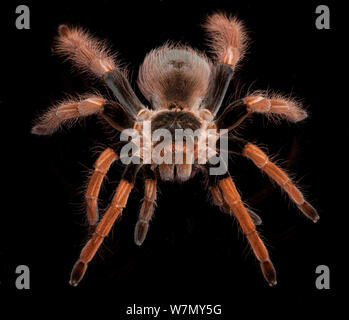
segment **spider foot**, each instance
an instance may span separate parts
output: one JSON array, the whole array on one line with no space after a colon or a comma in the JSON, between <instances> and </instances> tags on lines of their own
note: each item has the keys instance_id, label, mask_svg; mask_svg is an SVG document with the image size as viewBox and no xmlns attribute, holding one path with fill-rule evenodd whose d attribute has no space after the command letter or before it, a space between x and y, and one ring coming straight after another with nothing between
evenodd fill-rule
<instances>
[{"instance_id":1,"label":"spider foot","mask_svg":"<svg viewBox=\"0 0 349 320\"><path fill-rule=\"evenodd\" d=\"M31 130L32 135L33 134L40 135L45 135L50 133L49 129L44 125L37 124L39 125L35 125Z\"/></svg>"},{"instance_id":2,"label":"spider foot","mask_svg":"<svg viewBox=\"0 0 349 320\"><path fill-rule=\"evenodd\" d=\"M144 242L149 226L149 225L148 221L143 220L139 220L136 225L135 229L134 238L135 243L139 246Z\"/></svg>"},{"instance_id":3,"label":"spider foot","mask_svg":"<svg viewBox=\"0 0 349 320\"><path fill-rule=\"evenodd\" d=\"M320 219L320 218L315 208L307 202L305 201L302 203L304 204L298 205L298 207L306 217L310 219L315 223Z\"/></svg>"},{"instance_id":4,"label":"spider foot","mask_svg":"<svg viewBox=\"0 0 349 320\"><path fill-rule=\"evenodd\" d=\"M273 286L277 284L276 277L276 272L274 267L271 261L269 260L267 261L261 262L261 267L264 277L268 282L270 286Z\"/></svg>"},{"instance_id":5,"label":"spider foot","mask_svg":"<svg viewBox=\"0 0 349 320\"><path fill-rule=\"evenodd\" d=\"M87 269L87 264L81 261L77 261L77 262L74 266L72 271L69 283L73 286L77 286L83 277Z\"/></svg>"}]
</instances>

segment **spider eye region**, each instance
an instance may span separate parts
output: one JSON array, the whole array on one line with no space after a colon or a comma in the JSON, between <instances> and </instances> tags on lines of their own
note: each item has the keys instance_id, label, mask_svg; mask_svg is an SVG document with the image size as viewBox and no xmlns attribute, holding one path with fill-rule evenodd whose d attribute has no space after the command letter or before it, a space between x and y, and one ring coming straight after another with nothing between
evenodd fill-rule
<instances>
[{"instance_id":1,"label":"spider eye region","mask_svg":"<svg viewBox=\"0 0 349 320\"><path fill-rule=\"evenodd\" d=\"M169 65L170 65L175 69L180 70L184 68L185 66L189 66L187 65L189 64L183 61L177 60L171 60L170 62L169 60Z\"/></svg>"}]
</instances>

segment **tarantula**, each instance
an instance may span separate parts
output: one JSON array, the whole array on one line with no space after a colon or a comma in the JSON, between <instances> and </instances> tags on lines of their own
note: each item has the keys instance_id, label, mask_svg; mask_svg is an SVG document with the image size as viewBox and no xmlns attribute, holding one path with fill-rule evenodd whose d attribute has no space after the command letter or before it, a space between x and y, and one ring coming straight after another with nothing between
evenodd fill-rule
<instances>
[{"instance_id":1,"label":"tarantula","mask_svg":"<svg viewBox=\"0 0 349 320\"><path fill-rule=\"evenodd\" d=\"M80 28L63 25L59 26L55 47L55 52L69 60L80 70L91 74L101 79L115 96L116 101L110 101L95 93L78 98L64 101L52 107L38 119L32 130L33 134L44 135L52 134L62 125L73 124L77 119L95 114L104 119L113 128L119 131L132 128L141 133L144 122L151 121L151 132L159 128L170 129L202 129L204 133L209 129L223 129L232 130L254 113L262 113L295 122L305 119L308 115L297 102L279 95L255 93L228 105L218 114L236 66L245 54L248 40L244 26L239 20L223 13L215 13L207 18L204 27L207 32L213 59L209 58L203 53L188 46L167 44L148 53L139 70L138 79L138 87L148 102L149 107L142 104L132 89L127 77L126 69L116 62L115 57L108 49L107 45ZM103 181L112 163L120 160L119 152L114 148L107 148L98 157L86 191L87 215L89 224L94 227L94 232L84 247L71 273L70 284L76 286L82 279L90 262L125 206L134 184L137 173L141 170L144 181L144 198L135 229L135 241L137 245L142 245L148 230L149 222L153 214L157 191L157 179L172 181L185 181L192 177L199 167L208 177L207 187L215 205L236 218L251 246L254 253L260 264L263 275L271 286L276 284L276 273L267 250L256 229L256 225L260 224L260 218L245 206L228 171L220 175L209 175L208 171L213 165L208 161L204 164L198 164L198 144L196 139L194 150L190 153L191 162L178 164L174 163L143 163L142 153L138 154L140 162L127 164L112 200L105 214L99 220L98 205L98 196ZM282 188L305 216L316 222L319 218L315 209L305 200L303 195L284 171L270 160L266 154L256 145L230 134L228 140L228 152L247 157ZM164 152L175 154L177 146L171 144ZM209 154L218 154L222 151L218 148ZM218 133L215 138L217 145L221 137ZM151 149L156 147L157 142L151 142ZM209 149L204 143L205 153Z\"/></svg>"}]
</instances>

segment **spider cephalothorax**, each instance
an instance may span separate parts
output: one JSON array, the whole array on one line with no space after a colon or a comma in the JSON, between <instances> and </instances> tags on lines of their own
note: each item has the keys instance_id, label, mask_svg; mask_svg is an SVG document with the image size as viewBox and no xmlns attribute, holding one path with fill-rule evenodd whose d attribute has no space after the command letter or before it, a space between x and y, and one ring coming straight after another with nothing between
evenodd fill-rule
<instances>
[{"instance_id":1,"label":"spider cephalothorax","mask_svg":"<svg viewBox=\"0 0 349 320\"><path fill-rule=\"evenodd\" d=\"M147 102L145 106L137 97L127 79L127 72L116 63L114 57L102 42L98 41L80 28L71 28L64 25L60 26L55 48L56 52L65 57L81 70L99 77L113 93L117 100L111 102L98 94L85 95L74 100L66 100L51 108L39 119L31 132L38 134L52 134L63 124L70 124L82 117L97 114L115 129L124 133L129 130L138 137L138 150L128 163L109 207L100 220L98 212L98 196L103 180L113 162L125 160L129 153L107 148L98 157L86 191L88 222L96 229L83 249L72 271L70 283L76 286L82 278L89 263L126 205L128 197L133 187L136 176L140 170L144 178L144 198L135 231L135 241L139 246L144 241L156 201L157 179L186 181L199 169L208 177L208 188L214 204L237 219L259 262L264 276L270 285L276 284L276 274L267 250L256 229L262 220L244 205L232 179L227 170L212 174L215 164L210 161L215 157L222 160L224 153L234 153L248 158L280 186L303 213L315 222L320 218L316 211L306 200L287 174L270 160L266 154L254 144L230 134L227 139L220 133L234 128L255 112L296 122L305 119L307 114L297 102L278 95L256 93L224 106L223 101L236 65L244 55L247 42L246 32L241 22L224 14L218 13L208 17L204 28L208 31L213 59L187 46L167 44L148 53L139 71L138 85ZM186 131L185 139L177 144L177 131ZM168 155L169 162L158 162ZM223 159L223 168L227 169L227 160ZM165 140L167 133L171 139Z\"/></svg>"}]
</instances>

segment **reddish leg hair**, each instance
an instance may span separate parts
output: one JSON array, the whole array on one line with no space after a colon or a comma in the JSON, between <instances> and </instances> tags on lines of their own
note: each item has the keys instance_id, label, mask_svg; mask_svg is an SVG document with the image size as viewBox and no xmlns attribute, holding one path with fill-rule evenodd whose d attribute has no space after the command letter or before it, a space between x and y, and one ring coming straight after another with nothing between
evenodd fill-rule
<instances>
[{"instance_id":1,"label":"reddish leg hair","mask_svg":"<svg viewBox=\"0 0 349 320\"><path fill-rule=\"evenodd\" d=\"M79 258L75 264L72 271L70 281L70 285L76 286L80 282L84 275L87 269L88 263L92 260L103 241L110 231L113 225L116 220L121 214L123 209L126 205L129 195L133 187L133 184L125 180L121 180L121 181L117 188L114 196L112 202L107 211L101 220L98 224L95 231L90 239L86 244L82 250Z\"/></svg>"},{"instance_id":2,"label":"reddish leg hair","mask_svg":"<svg viewBox=\"0 0 349 320\"><path fill-rule=\"evenodd\" d=\"M149 222L152 217L156 200L157 192L157 181L154 179L146 179L144 189L144 198L135 229L134 238L136 244L141 246L144 241L149 227Z\"/></svg>"},{"instance_id":3,"label":"reddish leg hair","mask_svg":"<svg viewBox=\"0 0 349 320\"><path fill-rule=\"evenodd\" d=\"M244 148L242 154L253 161L255 165L268 175L271 179L278 183L279 186L284 190L303 213L303 214L314 222L316 222L319 220L319 216L314 208L304 199L303 195L299 189L294 185L290 177L281 169L269 160L268 156L259 148L255 144L248 143Z\"/></svg>"},{"instance_id":4,"label":"reddish leg hair","mask_svg":"<svg viewBox=\"0 0 349 320\"><path fill-rule=\"evenodd\" d=\"M231 214L232 213L230 208L226 201L224 199L221 191L218 186L219 185L215 185L209 187L213 203L220 208L222 212L229 214ZM246 208L253 222L256 226L262 224L262 219L255 213L251 210L247 208Z\"/></svg>"},{"instance_id":5,"label":"reddish leg hair","mask_svg":"<svg viewBox=\"0 0 349 320\"><path fill-rule=\"evenodd\" d=\"M243 232L247 238L257 259L258 259L260 263L261 269L265 278L268 282L270 286L276 285L276 273L273 265L271 261L267 250L263 242L260 238L257 232L255 225L252 220L248 212L243 203L239 194L231 177L228 177L224 178L219 181L219 187L222 193L224 199L241 226Z\"/></svg>"},{"instance_id":6,"label":"reddish leg hair","mask_svg":"<svg viewBox=\"0 0 349 320\"><path fill-rule=\"evenodd\" d=\"M33 134L42 135L49 135L57 131L59 127L63 124L72 124L80 118L97 113L101 110L104 105L105 101L102 97L95 95L91 95L84 98L73 100L66 100L57 105L52 107L47 111L40 117L38 119L35 126L31 129Z\"/></svg>"},{"instance_id":7,"label":"reddish leg hair","mask_svg":"<svg viewBox=\"0 0 349 320\"><path fill-rule=\"evenodd\" d=\"M204 27L208 33L211 50L215 55L220 63L227 64L233 67L237 64L238 61L242 59L247 45L247 36L243 24L235 18L228 16L223 13L217 13L208 17L204 26Z\"/></svg>"},{"instance_id":8,"label":"reddish leg hair","mask_svg":"<svg viewBox=\"0 0 349 320\"><path fill-rule=\"evenodd\" d=\"M111 149L107 147L100 155L94 165L94 171L91 177L87 188L85 197L87 202L87 213L88 221L90 225L95 225L98 221L99 217L98 210L98 197L101 187L103 181L111 165L114 161L118 160L117 154Z\"/></svg>"},{"instance_id":9,"label":"reddish leg hair","mask_svg":"<svg viewBox=\"0 0 349 320\"><path fill-rule=\"evenodd\" d=\"M285 98L279 95L269 96L270 97L256 94L243 98L246 104L248 109L253 112L264 113L267 115L274 117L282 117L294 122L297 122L303 120L307 117L307 112L303 109L302 109L300 104L293 100Z\"/></svg>"},{"instance_id":10,"label":"reddish leg hair","mask_svg":"<svg viewBox=\"0 0 349 320\"><path fill-rule=\"evenodd\" d=\"M114 60L114 56L107 47L105 43L93 37L81 28L75 27L69 27L66 25L61 25L58 30L59 34L56 39L55 52L60 55L73 62L73 64L83 71L89 72L100 77L104 74L113 70L118 67Z\"/></svg>"}]
</instances>

